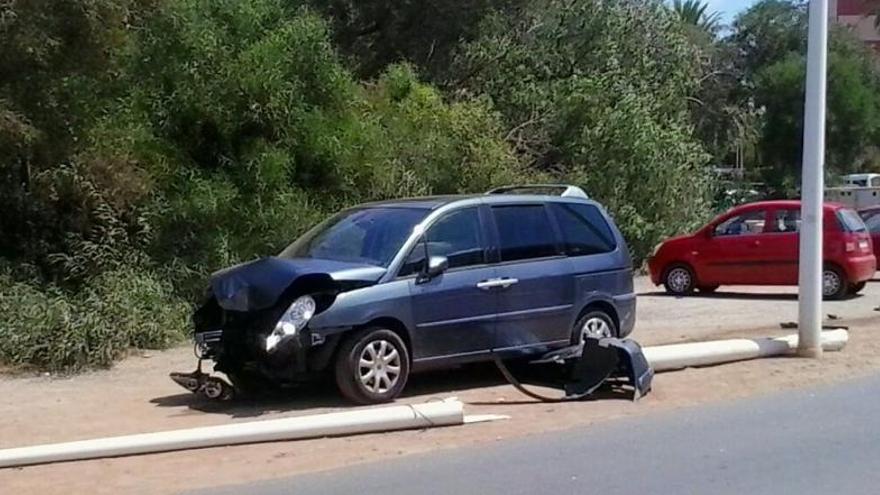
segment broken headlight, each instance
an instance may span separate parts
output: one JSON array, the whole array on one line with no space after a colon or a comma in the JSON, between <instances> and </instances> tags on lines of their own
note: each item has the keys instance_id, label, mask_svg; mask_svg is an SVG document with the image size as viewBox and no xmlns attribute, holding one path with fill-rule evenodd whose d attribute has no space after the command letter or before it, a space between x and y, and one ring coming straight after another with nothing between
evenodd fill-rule
<instances>
[{"instance_id":1,"label":"broken headlight","mask_svg":"<svg viewBox=\"0 0 880 495\"><path fill-rule=\"evenodd\" d=\"M266 337L265 344L266 351L271 352L284 340L294 336L305 327L308 322L315 314L316 306L314 299L308 295L297 298L282 315L276 324L272 332Z\"/></svg>"}]
</instances>

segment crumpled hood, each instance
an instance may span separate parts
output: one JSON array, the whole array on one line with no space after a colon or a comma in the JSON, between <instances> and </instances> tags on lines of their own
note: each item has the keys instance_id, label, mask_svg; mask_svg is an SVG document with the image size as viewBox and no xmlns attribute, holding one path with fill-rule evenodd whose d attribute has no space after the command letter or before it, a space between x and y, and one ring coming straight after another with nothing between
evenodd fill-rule
<instances>
[{"instance_id":1,"label":"crumpled hood","mask_svg":"<svg viewBox=\"0 0 880 495\"><path fill-rule=\"evenodd\" d=\"M366 284L375 283L387 272L385 268L370 265L309 258L286 259L275 257L267 257L237 265L215 272L211 277L211 289L220 307L233 311L251 311L269 308L275 304L289 286L299 278L306 275L323 274L339 282L361 282Z\"/></svg>"}]
</instances>

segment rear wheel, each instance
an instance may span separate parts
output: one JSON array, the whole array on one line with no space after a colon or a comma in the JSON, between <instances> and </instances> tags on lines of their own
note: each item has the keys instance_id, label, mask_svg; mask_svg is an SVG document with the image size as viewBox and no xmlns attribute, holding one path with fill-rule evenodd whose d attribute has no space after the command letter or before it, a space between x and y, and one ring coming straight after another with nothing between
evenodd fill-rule
<instances>
[{"instance_id":1,"label":"rear wheel","mask_svg":"<svg viewBox=\"0 0 880 495\"><path fill-rule=\"evenodd\" d=\"M613 318L602 310L593 310L580 317L574 326L573 337L574 343L581 344L588 338L595 338L616 337L618 334L618 330Z\"/></svg>"},{"instance_id":2,"label":"rear wheel","mask_svg":"<svg viewBox=\"0 0 880 495\"><path fill-rule=\"evenodd\" d=\"M663 282L667 292L676 295L685 295L693 292L695 285L695 279L693 271L686 265L678 264L670 267L666 270Z\"/></svg>"},{"instance_id":3,"label":"rear wheel","mask_svg":"<svg viewBox=\"0 0 880 495\"><path fill-rule=\"evenodd\" d=\"M823 270L822 282L823 298L830 300L838 300L843 298L848 294L850 285L843 273L840 269L834 266L826 266Z\"/></svg>"},{"instance_id":4,"label":"rear wheel","mask_svg":"<svg viewBox=\"0 0 880 495\"><path fill-rule=\"evenodd\" d=\"M354 334L343 343L336 358L335 375L337 386L344 397L353 402L361 404L374 404L392 401L399 396L405 386L408 377L410 364L407 347L399 335L391 330L380 328L369 328Z\"/></svg>"}]
</instances>

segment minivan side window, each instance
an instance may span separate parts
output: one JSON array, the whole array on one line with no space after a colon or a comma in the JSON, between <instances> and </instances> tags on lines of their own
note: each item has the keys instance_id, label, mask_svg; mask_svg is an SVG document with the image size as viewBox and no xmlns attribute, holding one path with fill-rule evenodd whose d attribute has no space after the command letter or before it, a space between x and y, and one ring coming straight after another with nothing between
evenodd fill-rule
<instances>
[{"instance_id":1,"label":"minivan side window","mask_svg":"<svg viewBox=\"0 0 880 495\"><path fill-rule=\"evenodd\" d=\"M539 258L557 255L556 235L546 210L543 204L528 205L493 206L492 211L498 230L500 246L500 256L502 262Z\"/></svg>"},{"instance_id":2,"label":"minivan side window","mask_svg":"<svg viewBox=\"0 0 880 495\"><path fill-rule=\"evenodd\" d=\"M565 246L565 253L570 256L578 256L611 252L616 248L616 242L614 236L604 217L597 207L588 204L574 203L550 203L551 209L554 213L562 233Z\"/></svg>"},{"instance_id":3,"label":"minivan side window","mask_svg":"<svg viewBox=\"0 0 880 495\"><path fill-rule=\"evenodd\" d=\"M479 215L477 208L466 208L454 211L442 217L429 227L423 239L415 247L399 272L397 276L405 276L420 272L424 267L426 256L443 256L447 258L449 269L485 264L485 253L480 235L481 231Z\"/></svg>"}]
</instances>

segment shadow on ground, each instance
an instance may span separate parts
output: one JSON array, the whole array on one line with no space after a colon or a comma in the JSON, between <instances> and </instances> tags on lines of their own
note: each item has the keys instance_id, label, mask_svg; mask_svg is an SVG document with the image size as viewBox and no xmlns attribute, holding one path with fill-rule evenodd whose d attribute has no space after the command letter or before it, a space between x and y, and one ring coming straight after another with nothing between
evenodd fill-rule
<instances>
[{"instance_id":1,"label":"shadow on ground","mask_svg":"<svg viewBox=\"0 0 880 495\"><path fill-rule=\"evenodd\" d=\"M219 401L208 399L201 395L184 392L177 394L154 398L150 402L158 407L175 408L184 408L210 414L221 414L236 418L258 417L266 414L288 412L322 408L346 408L355 406L341 398L332 379L326 379L314 383L278 390L268 391L256 396L239 398L228 401ZM422 396L427 400L433 397L444 398L464 390L501 385L507 383L492 363L478 363L464 366L450 370L433 371L414 374L409 379L403 398Z\"/></svg>"},{"instance_id":2,"label":"shadow on ground","mask_svg":"<svg viewBox=\"0 0 880 495\"><path fill-rule=\"evenodd\" d=\"M663 291L653 291L651 292L643 292L638 294L639 297L659 297L673 299L686 299L690 298L705 299L719 299L728 300L732 299L747 300L797 300L797 294L763 293L756 293L720 291L712 293L704 293L698 292L685 296L678 296L667 293Z\"/></svg>"}]
</instances>

